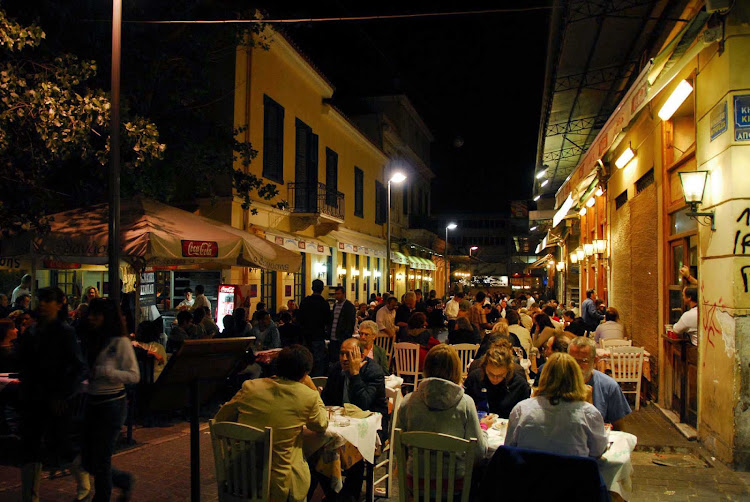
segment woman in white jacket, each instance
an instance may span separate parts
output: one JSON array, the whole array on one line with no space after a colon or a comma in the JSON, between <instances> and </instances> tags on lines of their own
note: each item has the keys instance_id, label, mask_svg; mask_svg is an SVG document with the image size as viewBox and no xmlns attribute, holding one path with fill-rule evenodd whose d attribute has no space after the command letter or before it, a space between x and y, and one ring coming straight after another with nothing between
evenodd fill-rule
<instances>
[{"instance_id":1,"label":"woman in white jacket","mask_svg":"<svg viewBox=\"0 0 750 502\"><path fill-rule=\"evenodd\" d=\"M83 451L83 467L95 477L95 487L94 502L109 501L113 484L122 490L121 500L129 500L132 492L133 480L129 473L112 468L111 463L112 454L126 417L126 396L125 385L137 383L141 377L133 347L126 334L120 310L116 303L109 299L93 299L89 305L88 328L83 341L90 372L88 390Z\"/></svg>"}]
</instances>

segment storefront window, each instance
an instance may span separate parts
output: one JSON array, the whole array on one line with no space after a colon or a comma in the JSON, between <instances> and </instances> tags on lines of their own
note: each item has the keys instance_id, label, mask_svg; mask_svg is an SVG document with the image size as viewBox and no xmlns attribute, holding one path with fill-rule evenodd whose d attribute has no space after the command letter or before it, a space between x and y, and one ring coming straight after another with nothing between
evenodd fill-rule
<instances>
[{"instance_id":1,"label":"storefront window","mask_svg":"<svg viewBox=\"0 0 750 502\"><path fill-rule=\"evenodd\" d=\"M675 212L670 215L670 233L673 235L689 231L693 231L697 230L697 221L694 219L687 216L689 209L687 207Z\"/></svg>"}]
</instances>

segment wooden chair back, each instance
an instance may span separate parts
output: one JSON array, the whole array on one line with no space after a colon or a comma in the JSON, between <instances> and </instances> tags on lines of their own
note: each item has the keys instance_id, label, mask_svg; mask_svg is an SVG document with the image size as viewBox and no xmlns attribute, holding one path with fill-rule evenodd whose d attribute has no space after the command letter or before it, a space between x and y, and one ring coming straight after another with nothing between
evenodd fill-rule
<instances>
[{"instance_id":1,"label":"wooden chair back","mask_svg":"<svg viewBox=\"0 0 750 502\"><path fill-rule=\"evenodd\" d=\"M312 377L311 379L316 388L320 391L326 386L328 377L324 376L320 376L316 377Z\"/></svg>"},{"instance_id":2,"label":"wooden chair back","mask_svg":"<svg viewBox=\"0 0 750 502\"><path fill-rule=\"evenodd\" d=\"M603 349L607 349L611 347L632 346L632 340L616 339L604 340L606 339L601 339L600 344Z\"/></svg>"},{"instance_id":3,"label":"wooden chair back","mask_svg":"<svg viewBox=\"0 0 750 502\"><path fill-rule=\"evenodd\" d=\"M387 356L387 360L388 368L391 368L392 358L393 360L394 342L394 338L386 334L381 334L374 336L374 345L375 345L383 349Z\"/></svg>"},{"instance_id":4,"label":"wooden chair back","mask_svg":"<svg viewBox=\"0 0 750 502\"><path fill-rule=\"evenodd\" d=\"M410 501L409 493L413 493L413 501L418 502L421 496L425 502L432 500L440 501L445 500L451 502L458 500L468 502L471 486L476 438L468 440L440 433L426 432L402 432L401 429L395 429L394 440L397 458L399 485L399 502ZM407 448L412 461L411 488L407 482ZM464 463L463 478L456 477L457 467L460 462ZM463 454L463 460L458 458L458 454Z\"/></svg>"},{"instance_id":5,"label":"wooden chair back","mask_svg":"<svg viewBox=\"0 0 750 502\"><path fill-rule=\"evenodd\" d=\"M386 386L386 394L389 401L393 406L390 422L390 438L388 443L382 450L383 454L386 458L375 465L375 470L385 468L385 474L373 482L373 487L377 489L378 485L385 483L385 489L382 491L385 498L389 497L393 490L393 474L395 462L394 436L399 412L403 397L400 387L392 389ZM378 491L375 492L379 495Z\"/></svg>"},{"instance_id":6,"label":"wooden chair back","mask_svg":"<svg viewBox=\"0 0 750 502\"><path fill-rule=\"evenodd\" d=\"M396 363L396 369L397 375L405 380L403 384L404 386L408 385L413 387L413 391L417 389L419 379L421 375L419 368L419 352L420 348L419 344L403 342L394 344ZM404 377L409 377L408 379Z\"/></svg>"},{"instance_id":7,"label":"wooden chair back","mask_svg":"<svg viewBox=\"0 0 750 502\"><path fill-rule=\"evenodd\" d=\"M218 501L223 502L266 502L270 500L270 474L272 447L272 429L268 426L264 430L232 422L216 422L210 419L209 426L214 454L216 476L218 488Z\"/></svg>"},{"instance_id":8,"label":"wooden chair back","mask_svg":"<svg viewBox=\"0 0 750 502\"><path fill-rule=\"evenodd\" d=\"M457 351L460 361L461 359L461 364L463 376L464 380L467 376L468 370L469 365L473 359L480 346L479 344L456 344L452 347Z\"/></svg>"},{"instance_id":9,"label":"wooden chair back","mask_svg":"<svg viewBox=\"0 0 750 502\"><path fill-rule=\"evenodd\" d=\"M635 410L639 409L641 383L644 355L644 349L640 347L620 346L610 347L610 354L612 377L620 384L626 384L635 383L635 392L626 388L622 389L624 394L635 393Z\"/></svg>"}]
</instances>

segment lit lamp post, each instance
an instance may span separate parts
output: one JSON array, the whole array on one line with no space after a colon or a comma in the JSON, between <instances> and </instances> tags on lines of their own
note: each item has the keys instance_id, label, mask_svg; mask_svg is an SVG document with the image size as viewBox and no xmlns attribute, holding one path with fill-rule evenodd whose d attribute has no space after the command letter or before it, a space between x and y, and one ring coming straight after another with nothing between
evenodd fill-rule
<instances>
[{"instance_id":1,"label":"lit lamp post","mask_svg":"<svg viewBox=\"0 0 750 502\"><path fill-rule=\"evenodd\" d=\"M448 299L449 293L449 284L450 282L448 270L448 266L449 262L448 257L448 231L457 228L457 224L452 222L446 226L445 239L445 264L446 286L446 292L445 290L446 299Z\"/></svg>"},{"instance_id":2,"label":"lit lamp post","mask_svg":"<svg viewBox=\"0 0 750 502\"><path fill-rule=\"evenodd\" d=\"M469 256L471 259L472 255L472 252L478 250L478 246L471 246L469 250Z\"/></svg>"},{"instance_id":3,"label":"lit lamp post","mask_svg":"<svg viewBox=\"0 0 750 502\"><path fill-rule=\"evenodd\" d=\"M391 244L390 246L391 238L391 183L402 183L407 177L401 172L395 172L388 181L387 186L387 244L386 248L387 254L386 258L387 276L387 287L388 291L392 291L392 282L390 270L391 266Z\"/></svg>"},{"instance_id":4,"label":"lit lamp post","mask_svg":"<svg viewBox=\"0 0 750 502\"><path fill-rule=\"evenodd\" d=\"M710 229L715 232L714 212L698 212L698 207L703 201L708 171L686 171L678 173L683 191L685 202L690 205L690 211L685 214L690 217L698 221L698 217L706 218L710 220Z\"/></svg>"}]
</instances>

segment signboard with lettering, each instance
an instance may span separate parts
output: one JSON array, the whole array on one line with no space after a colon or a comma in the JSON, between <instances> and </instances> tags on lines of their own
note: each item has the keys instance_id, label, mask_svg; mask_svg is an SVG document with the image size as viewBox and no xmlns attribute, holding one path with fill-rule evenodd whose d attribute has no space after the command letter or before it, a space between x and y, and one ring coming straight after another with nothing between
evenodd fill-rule
<instances>
[{"instance_id":1,"label":"signboard with lettering","mask_svg":"<svg viewBox=\"0 0 750 502\"><path fill-rule=\"evenodd\" d=\"M155 272L145 272L140 274L140 306L150 306L156 304L155 277Z\"/></svg>"},{"instance_id":2,"label":"signboard with lettering","mask_svg":"<svg viewBox=\"0 0 750 502\"><path fill-rule=\"evenodd\" d=\"M728 130L728 118L727 103L726 99L723 103L717 106L711 111L710 118L710 141L712 141Z\"/></svg>"},{"instance_id":3,"label":"signboard with lettering","mask_svg":"<svg viewBox=\"0 0 750 502\"><path fill-rule=\"evenodd\" d=\"M213 258L218 257L218 243L214 241L205 241L181 240L182 248L182 257L208 258Z\"/></svg>"},{"instance_id":4,"label":"signboard with lettering","mask_svg":"<svg viewBox=\"0 0 750 502\"><path fill-rule=\"evenodd\" d=\"M750 141L750 95L734 95L734 124L735 128L734 132L735 136L735 141Z\"/></svg>"}]
</instances>

